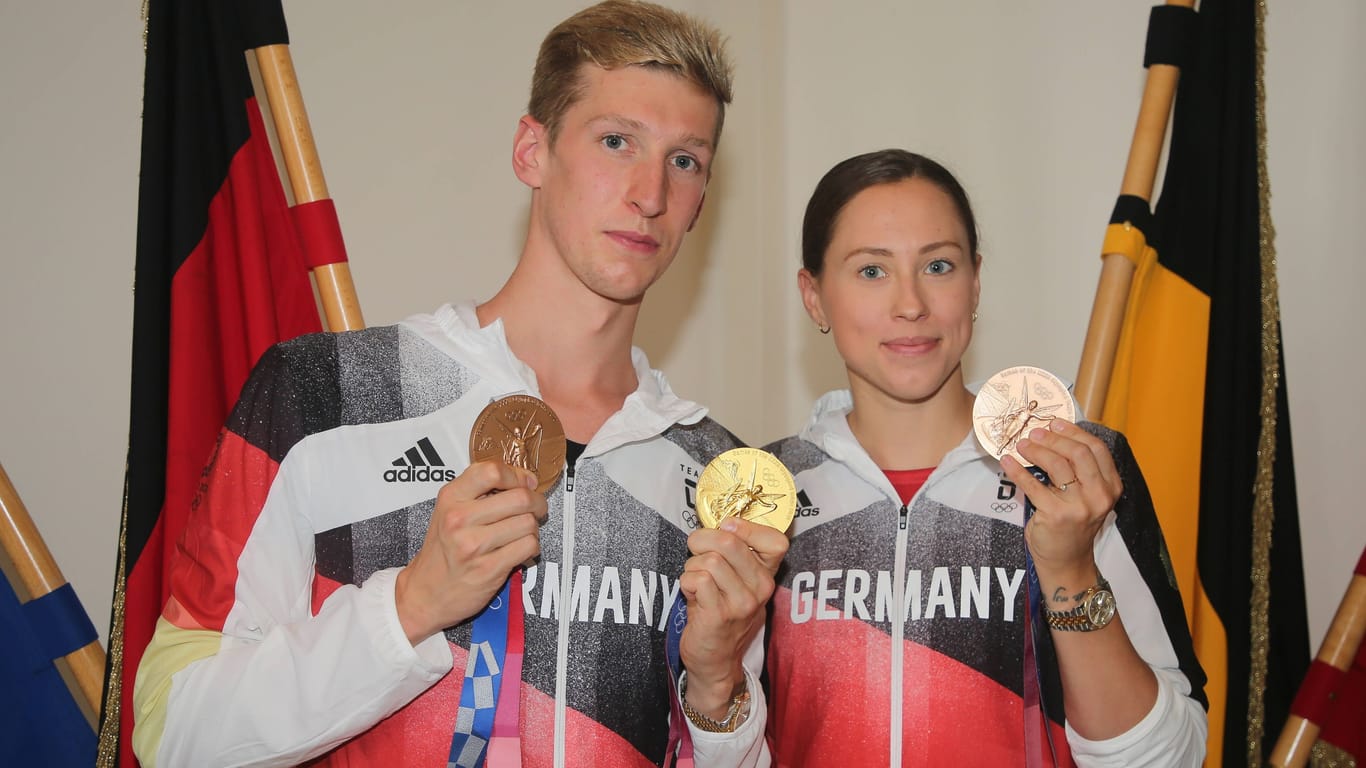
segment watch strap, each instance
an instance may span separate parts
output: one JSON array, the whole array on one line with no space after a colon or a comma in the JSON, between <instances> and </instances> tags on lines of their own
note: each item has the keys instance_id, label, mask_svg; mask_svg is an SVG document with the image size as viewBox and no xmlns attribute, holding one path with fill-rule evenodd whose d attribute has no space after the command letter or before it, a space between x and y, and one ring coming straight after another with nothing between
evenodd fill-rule
<instances>
[{"instance_id":1,"label":"watch strap","mask_svg":"<svg viewBox=\"0 0 1366 768\"><path fill-rule=\"evenodd\" d=\"M694 726L703 731L717 733L730 733L735 731L743 721L748 713L750 698L747 682L740 692L734 695L728 707L726 715L721 721L715 720L699 712L690 705L686 697L686 677L680 691L683 712Z\"/></svg>"},{"instance_id":2,"label":"watch strap","mask_svg":"<svg viewBox=\"0 0 1366 768\"><path fill-rule=\"evenodd\" d=\"M1092 622L1088 609L1093 596L1100 591L1110 594L1113 601L1111 589L1108 581L1101 575L1097 584L1090 587L1082 593L1079 604L1066 611L1050 611L1046 606L1042 606L1042 611L1046 624L1052 629L1067 631L1092 631L1101 628L1109 623L1108 619L1102 624L1096 624Z\"/></svg>"}]
</instances>

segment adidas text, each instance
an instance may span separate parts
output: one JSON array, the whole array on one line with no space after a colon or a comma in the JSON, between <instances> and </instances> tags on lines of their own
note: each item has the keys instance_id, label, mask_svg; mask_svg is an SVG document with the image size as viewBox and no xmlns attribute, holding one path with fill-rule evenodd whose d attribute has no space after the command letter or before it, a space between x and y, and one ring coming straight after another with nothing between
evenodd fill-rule
<instances>
[{"instance_id":1,"label":"adidas text","mask_svg":"<svg viewBox=\"0 0 1366 768\"><path fill-rule=\"evenodd\" d=\"M457 474L454 470L441 467L434 467L422 466L420 467L406 467L385 470L383 477L386 482L424 482L428 481L447 482L455 479Z\"/></svg>"}]
</instances>

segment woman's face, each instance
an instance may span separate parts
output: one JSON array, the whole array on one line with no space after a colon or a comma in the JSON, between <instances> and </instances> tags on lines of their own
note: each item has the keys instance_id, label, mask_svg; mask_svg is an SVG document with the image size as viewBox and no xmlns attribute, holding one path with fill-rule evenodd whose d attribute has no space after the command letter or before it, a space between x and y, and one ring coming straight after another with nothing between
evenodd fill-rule
<instances>
[{"instance_id":1,"label":"woman's face","mask_svg":"<svg viewBox=\"0 0 1366 768\"><path fill-rule=\"evenodd\" d=\"M830 325L838 351L846 363L853 392L878 395L904 402L925 402L938 394L951 379L961 386L960 362L972 336L972 318L980 291L975 254L969 252L968 234L951 197L927 179L914 178L867 188L854 196L837 216L819 279L803 269L798 276L806 310L819 325Z\"/></svg>"}]
</instances>

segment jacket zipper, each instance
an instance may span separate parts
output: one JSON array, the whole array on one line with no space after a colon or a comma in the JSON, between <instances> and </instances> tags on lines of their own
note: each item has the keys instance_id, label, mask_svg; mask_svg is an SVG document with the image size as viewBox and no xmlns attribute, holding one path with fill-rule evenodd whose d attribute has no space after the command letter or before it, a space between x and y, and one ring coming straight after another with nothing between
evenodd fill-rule
<instances>
[{"instance_id":1,"label":"jacket zipper","mask_svg":"<svg viewBox=\"0 0 1366 768\"><path fill-rule=\"evenodd\" d=\"M906 618L904 613L906 572L905 564L908 541L908 520L909 504L904 504L900 507L895 544L895 557L893 571L893 592L891 646L891 697L890 722L890 767L897 768L902 765L904 627Z\"/></svg>"},{"instance_id":2,"label":"jacket zipper","mask_svg":"<svg viewBox=\"0 0 1366 768\"><path fill-rule=\"evenodd\" d=\"M559 608L556 659L554 734L554 767L562 768L566 765L565 746L565 734L567 710L567 663L569 632L572 607L570 603L574 568L574 520L575 516L574 489L575 465L571 464L566 467L564 486L562 547L559 593Z\"/></svg>"}]
</instances>

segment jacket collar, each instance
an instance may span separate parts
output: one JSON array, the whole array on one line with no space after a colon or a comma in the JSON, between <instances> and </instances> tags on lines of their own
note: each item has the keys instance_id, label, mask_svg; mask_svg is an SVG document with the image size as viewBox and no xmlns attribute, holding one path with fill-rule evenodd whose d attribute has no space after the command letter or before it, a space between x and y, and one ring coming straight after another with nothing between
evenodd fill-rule
<instances>
[{"instance_id":1,"label":"jacket collar","mask_svg":"<svg viewBox=\"0 0 1366 768\"><path fill-rule=\"evenodd\" d=\"M847 418L853 407L851 393L847 389L828 392L816 401L809 421L798 436L817 446L833 459L843 464L859 477L882 491L899 505L899 496L884 472L875 463L850 430ZM958 445L947 453L926 481L922 491L928 490L943 478L963 467L984 460L991 460L990 456L980 445L973 434L968 433ZM979 384L969 388L975 392Z\"/></svg>"},{"instance_id":2,"label":"jacket collar","mask_svg":"<svg viewBox=\"0 0 1366 768\"><path fill-rule=\"evenodd\" d=\"M524 393L540 396L536 373L516 356L508 344L501 317L480 328L473 301L442 305L433 314L409 318L406 322L471 369L498 395ZM706 407L676 396L661 372L651 368L644 352L634 345L630 351L638 382L637 389L627 397L621 409L604 423L587 448L585 455L599 455L624 444L654 438L675 424L695 424L707 415Z\"/></svg>"}]
</instances>

